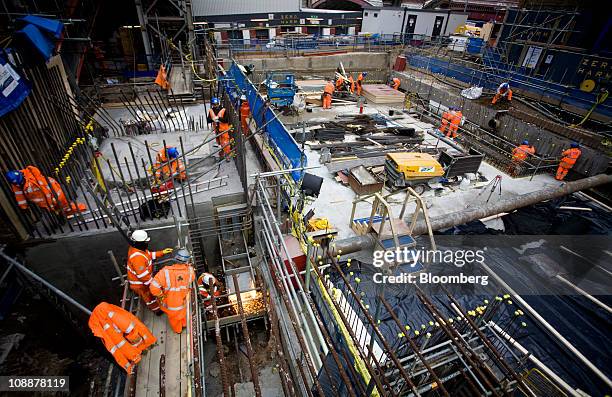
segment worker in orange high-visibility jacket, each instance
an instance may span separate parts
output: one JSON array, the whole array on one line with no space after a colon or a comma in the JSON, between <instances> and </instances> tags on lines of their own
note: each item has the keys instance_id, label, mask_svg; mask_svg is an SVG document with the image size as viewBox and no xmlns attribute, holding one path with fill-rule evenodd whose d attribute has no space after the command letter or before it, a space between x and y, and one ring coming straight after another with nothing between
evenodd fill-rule
<instances>
[{"instance_id":1,"label":"worker in orange high-visibility jacket","mask_svg":"<svg viewBox=\"0 0 612 397\"><path fill-rule=\"evenodd\" d=\"M450 114L450 124L448 133L445 135L448 137L456 138L457 136L457 132L462 120L462 111L457 108L453 108L453 109Z\"/></svg>"},{"instance_id":2,"label":"worker in orange high-visibility jacket","mask_svg":"<svg viewBox=\"0 0 612 397\"><path fill-rule=\"evenodd\" d=\"M187 306L186 303L194 281L195 281L195 273L193 267L187 262L190 262L190 255L186 250L182 249L177 252L177 261L186 262L188 263L178 263L162 268L153 278L149 287L152 294L158 298L162 310L167 314L170 326L176 333L180 334L186 325L186 319L187 315L186 310Z\"/></svg>"},{"instance_id":3,"label":"worker in orange high-visibility jacket","mask_svg":"<svg viewBox=\"0 0 612 397\"><path fill-rule=\"evenodd\" d=\"M141 360L141 353L156 342L156 338L146 326L134 315L120 307L104 302L96 306L90 316L88 323L89 327L94 335L102 339L106 348L113 356L115 360L128 374L133 374L135 365Z\"/></svg>"},{"instance_id":4,"label":"worker in orange high-visibility jacket","mask_svg":"<svg viewBox=\"0 0 612 397\"><path fill-rule=\"evenodd\" d=\"M526 160L530 156L534 156L536 151L534 146L530 145L528 141L524 140L520 146L516 147L512 150L512 161L516 163L520 163Z\"/></svg>"},{"instance_id":5,"label":"worker in orange high-visibility jacket","mask_svg":"<svg viewBox=\"0 0 612 397\"><path fill-rule=\"evenodd\" d=\"M321 98L322 100L322 105L324 109L329 109L331 108L332 100L332 95L334 91L335 90L334 85L331 80L330 81L329 80L324 88L324 91Z\"/></svg>"},{"instance_id":6,"label":"worker in orange high-visibility jacket","mask_svg":"<svg viewBox=\"0 0 612 397\"><path fill-rule=\"evenodd\" d=\"M162 88L162 89L166 90L170 88L170 85L167 78L167 72L165 66L162 64L159 69L155 81L153 82Z\"/></svg>"},{"instance_id":7,"label":"worker in orange high-visibility jacket","mask_svg":"<svg viewBox=\"0 0 612 397\"><path fill-rule=\"evenodd\" d=\"M353 94L355 93L355 81L352 75L353 74L350 74L348 80L349 78L350 89L350 93Z\"/></svg>"},{"instance_id":8,"label":"worker in orange high-visibility jacket","mask_svg":"<svg viewBox=\"0 0 612 397\"><path fill-rule=\"evenodd\" d=\"M240 99L241 99L240 112L240 118L241 122L242 132L244 136L248 136L249 134L248 117L249 119L251 115L251 111L246 95L242 95Z\"/></svg>"},{"instance_id":9,"label":"worker in orange high-visibility jacket","mask_svg":"<svg viewBox=\"0 0 612 397\"><path fill-rule=\"evenodd\" d=\"M29 203L32 203L40 208L53 212L63 212L64 215L70 215L87 210L85 204L79 203L69 202L59 183L54 179L50 177L46 178L37 167L31 166L27 166L25 169L8 171L6 177L10 184L16 200L19 207L24 210L28 208Z\"/></svg>"},{"instance_id":10,"label":"worker in orange high-visibility jacket","mask_svg":"<svg viewBox=\"0 0 612 397\"><path fill-rule=\"evenodd\" d=\"M493 98L491 103L494 104L498 102L499 100L503 98L509 102L511 102L512 98L512 91L510 88L509 83L505 82L499 86L494 97Z\"/></svg>"},{"instance_id":11,"label":"worker in orange high-visibility jacket","mask_svg":"<svg viewBox=\"0 0 612 397\"><path fill-rule=\"evenodd\" d=\"M391 80L391 82L390 86L395 90L399 90L399 89L401 82L399 78L395 77Z\"/></svg>"},{"instance_id":12,"label":"worker in orange high-visibility jacket","mask_svg":"<svg viewBox=\"0 0 612 397\"><path fill-rule=\"evenodd\" d=\"M135 230L130 237L130 246L128 250L127 269L127 277L130 289L137 293L148 308L157 314L161 314L157 299L150 292L149 285L152 279L154 271L152 261L173 252L173 248L168 248L158 251L150 252L148 249L150 238L145 230Z\"/></svg>"},{"instance_id":13,"label":"worker in orange high-visibility jacket","mask_svg":"<svg viewBox=\"0 0 612 397\"><path fill-rule=\"evenodd\" d=\"M581 155L580 145L576 142L572 142L569 149L562 152L562 158L557 171L555 178L560 181L563 180L569 171L575 164L577 160Z\"/></svg>"},{"instance_id":14,"label":"worker in orange high-visibility jacket","mask_svg":"<svg viewBox=\"0 0 612 397\"><path fill-rule=\"evenodd\" d=\"M363 87L363 82L368 73L366 72L361 72L363 73L359 73L357 79L357 95L361 96Z\"/></svg>"},{"instance_id":15,"label":"worker in orange high-visibility jacket","mask_svg":"<svg viewBox=\"0 0 612 397\"><path fill-rule=\"evenodd\" d=\"M449 125L451 117L452 107L450 107L448 111L444 111L442 115L441 122L441 124L439 128L439 132L442 134L445 134Z\"/></svg>"},{"instance_id":16,"label":"worker in orange high-visibility jacket","mask_svg":"<svg viewBox=\"0 0 612 397\"><path fill-rule=\"evenodd\" d=\"M221 295L222 285L215 276L210 273L205 272L200 275L197 280L197 286L199 294L202 296L202 300L206 307L212 304L212 296L217 297Z\"/></svg>"},{"instance_id":17,"label":"worker in orange high-visibility jacket","mask_svg":"<svg viewBox=\"0 0 612 397\"><path fill-rule=\"evenodd\" d=\"M187 178L187 176L184 164L180 158L180 154L177 148L173 147L166 147L168 148L163 148L156 154L156 163L154 164L155 176L158 181L165 181L169 179L175 179L183 181Z\"/></svg>"},{"instance_id":18,"label":"worker in orange high-visibility jacket","mask_svg":"<svg viewBox=\"0 0 612 397\"><path fill-rule=\"evenodd\" d=\"M344 82L345 82L344 78L342 76L338 76L335 83L335 90L338 91L343 91L345 88Z\"/></svg>"},{"instance_id":19,"label":"worker in orange high-visibility jacket","mask_svg":"<svg viewBox=\"0 0 612 397\"><path fill-rule=\"evenodd\" d=\"M225 157L226 161L229 161L229 157L231 153L230 137L229 132L231 127L226 109L222 107L218 98L214 96L211 100L211 107L207 116L207 121L213 125L213 130L216 136L216 142L223 148L219 154L220 157Z\"/></svg>"}]
</instances>

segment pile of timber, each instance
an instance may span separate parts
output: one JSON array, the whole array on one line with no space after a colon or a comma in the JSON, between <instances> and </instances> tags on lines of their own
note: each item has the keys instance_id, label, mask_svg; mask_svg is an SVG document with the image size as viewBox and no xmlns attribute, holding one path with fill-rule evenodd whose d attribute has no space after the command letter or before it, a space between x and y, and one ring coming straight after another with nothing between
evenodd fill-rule
<instances>
[{"instance_id":1,"label":"pile of timber","mask_svg":"<svg viewBox=\"0 0 612 397\"><path fill-rule=\"evenodd\" d=\"M404 93L403 93L383 84L367 84L363 86L363 93L366 99L370 102L380 104L396 103L400 103L404 101Z\"/></svg>"}]
</instances>

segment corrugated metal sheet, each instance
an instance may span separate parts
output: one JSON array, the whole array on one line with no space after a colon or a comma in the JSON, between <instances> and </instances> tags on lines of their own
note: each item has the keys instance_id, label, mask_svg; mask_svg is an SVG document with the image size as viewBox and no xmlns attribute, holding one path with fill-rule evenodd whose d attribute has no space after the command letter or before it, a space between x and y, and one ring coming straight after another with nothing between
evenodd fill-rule
<instances>
[{"instance_id":1,"label":"corrugated metal sheet","mask_svg":"<svg viewBox=\"0 0 612 397\"><path fill-rule=\"evenodd\" d=\"M251 14L258 13L293 12L299 12L300 8L300 0L193 0L192 5L193 17L220 15Z\"/></svg>"}]
</instances>

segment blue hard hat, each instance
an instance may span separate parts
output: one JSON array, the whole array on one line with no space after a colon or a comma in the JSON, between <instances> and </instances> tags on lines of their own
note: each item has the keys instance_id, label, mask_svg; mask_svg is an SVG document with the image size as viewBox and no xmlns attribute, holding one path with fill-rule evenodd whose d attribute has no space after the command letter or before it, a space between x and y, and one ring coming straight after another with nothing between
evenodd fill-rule
<instances>
[{"instance_id":1,"label":"blue hard hat","mask_svg":"<svg viewBox=\"0 0 612 397\"><path fill-rule=\"evenodd\" d=\"M505 88L505 89L509 88L509 83L505 82L501 84L501 88Z\"/></svg>"},{"instance_id":2,"label":"blue hard hat","mask_svg":"<svg viewBox=\"0 0 612 397\"><path fill-rule=\"evenodd\" d=\"M18 170L12 170L5 173L6 177L8 181L12 184L20 185L22 184L24 180L24 176L22 172Z\"/></svg>"},{"instance_id":3,"label":"blue hard hat","mask_svg":"<svg viewBox=\"0 0 612 397\"><path fill-rule=\"evenodd\" d=\"M220 102L218 98L216 97L212 97L211 100L211 104L214 105L218 105Z\"/></svg>"},{"instance_id":4,"label":"blue hard hat","mask_svg":"<svg viewBox=\"0 0 612 397\"><path fill-rule=\"evenodd\" d=\"M175 159L176 158L180 156L178 149L174 147L171 147L167 148L168 157Z\"/></svg>"},{"instance_id":5,"label":"blue hard hat","mask_svg":"<svg viewBox=\"0 0 612 397\"><path fill-rule=\"evenodd\" d=\"M362 73L363 77L366 77L368 74L368 72L364 72Z\"/></svg>"},{"instance_id":6,"label":"blue hard hat","mask_svg":"<svg viewBox=\"0 0 612 397\"><path fill-rule=\"evenodd\" d=\"M572 142L570 146L573 148L578 148L580 146L579 143L574 141L575 142Z\"/></svg>"},{"instance_id":7,"label":"blue hard hat","mask_svg":"<svg viewBox=\"0 0 612 397\"><path fill-rule=\"evenodd\" d=\"M524 145L528 145L529 144L528 140L525 140L521 143Z\"/></svg>"}]
</instances>

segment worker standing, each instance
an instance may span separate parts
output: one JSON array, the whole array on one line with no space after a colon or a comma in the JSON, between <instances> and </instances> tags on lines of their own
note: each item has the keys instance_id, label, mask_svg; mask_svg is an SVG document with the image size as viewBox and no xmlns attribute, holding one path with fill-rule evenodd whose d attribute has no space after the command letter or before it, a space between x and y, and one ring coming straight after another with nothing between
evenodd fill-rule
<instances>
[{"instance_id":1,"label":"worker standing","mask_svg":"<svg viewBox=\"0 0 612 397\"><path fill-rule=\"evenodd\" d=\"M202 300L206 306L211 305L213 297L217 297L221 295L221 291L222 285L215 276L210 273L205 272L200 275L197 280L197 286L199 294L202 296Z\"/></svg>"},{"instance_id":2,"label":"worker standing","mask_svg":"<svg viewBox=\"0 0 612 397\"><path fill-rule=\"evenodd\" d=\"M169 179L175 179L183 181L187 178L185 167L183 162L179 159L180 153L176 147L168 147L160 149L156 156L156 163L154 164L155 176L158 181L165 181Z\"/></svg>"},{"instance_id":3,"label":"worker standing","mask_svg":"<svg viewBox=\"0 0 612 397\"><path fill-rule=\"evenodd\" d=\"M127 277L130 289L140 296L148 308L157 314L161 314L157 300L150 292L149 288L153 275L153 260L173 252L173 248L166 248L160 251L150 252L148 249L150 238L145 230L135 230L130 237L130 248L128 249L127 270Z\"/></svg>"},{"instance_id":4,"label":"worker standing","mask_svg":"<svg viewBox=\"0 0 612 397\"><path fill-rule=\"evenodd\" d=\"M54 179L50 177L46 178L37 167L32 166L28 166L24 169L7 171L6 177L10 184L16 200L19 207L24 210L28 208L28 203L32 203L40 208L53 212L57 212L62 211L64 215L70 215L87 210L85 204L79 203L69 202L59 183Z\"/></svg>"},{"instance_id":5,"label":"worker standing","mask_svg":"<svg viewBox=\"0 0 612 397\"><path fill-rule=\"evenodd\" d=\"M449 130L446 136L449 137L456 138L457 136L458 129L461 123L462 119L462 111L455 107L453 107L450 116L450 123Z\"/></svg>"},{"instance_id":6,"label":"worker standing","mask_svg":"<svg viewBox=\"0 0 612 397\"><path fill-rule=\"evenodd\" d=\"M229 121L226 109L222 107L218 98L214 96L211 100L211 107L208 114L207 119L209 123L212 123L214 132L216 137L216 141L222 148L220 154L220 158L225 157L226 161L229 161L229 157L231 150L229 131L231 127Z\"/></svg>"},{"instance_id":7,"label":"worker standing","mask_svg":"<svg viewBox=\"0 0 612 397\"><path fill-rule=\"evenodd\" d=\"M401 82L399 78L395 77L391 80L390 86L395 90L399 90L399 89Z\"/></svg>"},{"instance_id":8,"label":"worker standing","mask_svg":"<svg viewBox=\"0 0 612 397\"><path fill-rule=\"evenodd\" d=\"M368 73L366 72L362 72L361 74L360 72L357 78L357 95L361 96L363 87L363 82Z\"/></svg>"},{"instance_id":9,"label":"worker standing","mask_svg":"<svg viewBox=\"0 0 612 397\"><path fill-rule=\"evenodd\" d=\"M577 160L581 155L580 145L576 142L572 142L569 149L562 152L562 158L560 163L556 174L555 179L560 181L563 180L569 171L575 164Z\"/></svg>"},{"instance_id":10,"label":"worker standing","mask_svg":"<svg viewBox=\"0 0 612 397\"><path fill-rule=\"evenodd\" d=\"M113 356L115 360L128 374L132 374L135 366L141 359L141 353L156 342L156 338L151 332L136 316L120 307L104 302L102 302L95 307L90 316L88 324L94 336L101 338L106 348Z\"/></svg>"},{"instance_id":11,"label":"worker standing","mask_svg":"<svg viewBox=\"0 0 612 397\"><path fill-rule=\"evenodd\" d=\"M241 122L242 132L244 136L248 136L249 134L248 119L250 117L251 113L250 107L248 102L247 99L246 95L242 95L240 99L241 99L240 112L240 118Z\"/></svg>"},{"instance_id":12,"label":"worker standing","mask_svg":"<svg viewBox=\"0 0 612 397\"><path fill-rule=\"evenodd\" d=\"M349 76L350 92L352 94L356 93L355 92L355 82L353 77L351 73Z\"/></svg>"},{"instance_id":13,"label":"worker standing","mask_svg":"<svg viewBox=\"0 0 612 397\"><path fill-rule=\"evenodd\" d=\"M526 160L530 156L534 156L536 151L533 145L529 145L529 141L524 140L521 145L517 147L512 150L512 161L516 163L520 163Z\"/></svg>"},{"instance_id":14,"label":"worker standing","mask_svg":"<svg viewBox=\"0 0 612 397\"><path fill-rule=\"evenodd\" d=\"M512 99L512 90L511 90L508 82L503 82L505 83L500 84L496 92L496 93L491 102L493 104L497 103L502 98L508 101L509 103Z\"/></svg>"},{"instance_id":15,"label":"worker standing","mask_svg":"<svg viewBox=\"0 0 612 397\"><path fill-rule=\"evenodd\" d=\"M161 309L167 314L170 326L178 335L186 325L187 312L186 314L186 301L191 289L191 285L195 280L195 273L193 267L188 263L175 263L160 270L151 281L150 288L151 293L159 299L161 305ZM187 250L182 249L177 252L176 259L180 261L190 261L190 256Z\"/></svg>"},{"instance_id":16,"label":"worker standing","mask_svg":"<svg viewBox=\"0 0 612 397\"><path fill-rule=\"evenodd\" d=\"M321 98L322 100L322 105L324 109L331 109L332 97L332 95L334 91L334 85L331 80L329 81L328 81L324 89L324 91Z\"/></svg>"}]
</instances>

